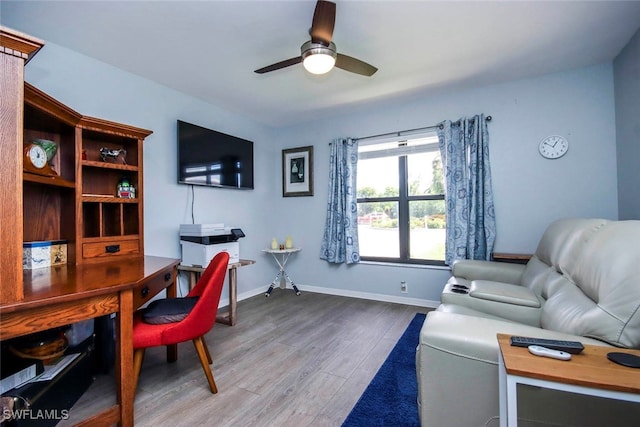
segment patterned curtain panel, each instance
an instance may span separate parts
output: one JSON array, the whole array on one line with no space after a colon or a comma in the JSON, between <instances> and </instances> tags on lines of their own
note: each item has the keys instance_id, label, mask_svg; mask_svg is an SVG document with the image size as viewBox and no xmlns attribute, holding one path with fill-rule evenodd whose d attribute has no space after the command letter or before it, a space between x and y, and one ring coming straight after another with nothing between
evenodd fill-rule
<instances>
[{"instance_id":1,"label":"patterned curtain panel","mask_svg":"<svg viewBox=\"0 0 640 427\"><path fill-rule=\"evenodd\" d=\"M358 243L356 175L358 156L358 144L356 140L349 139L336 139L331 143L330 158L329 193L326 220L320 258L332 263L356 263L360 260Z\"/></svg>"},{"instance_id":2,"label":"patterned curtain panel","mask_svg":"<svg viewBox=\"0 0 640 427\"><path fill-rule=\"evenodd\" d=\"M445 172L446 189L445 193L447 221L445 261L449 266L457 259L490 259L495 239L496 229L489 157L489 139L485 115L477 115L471 118L462 118L456 122L446 121L439 124L438 134L440 151Z\"/></svg>"}]
</instances>

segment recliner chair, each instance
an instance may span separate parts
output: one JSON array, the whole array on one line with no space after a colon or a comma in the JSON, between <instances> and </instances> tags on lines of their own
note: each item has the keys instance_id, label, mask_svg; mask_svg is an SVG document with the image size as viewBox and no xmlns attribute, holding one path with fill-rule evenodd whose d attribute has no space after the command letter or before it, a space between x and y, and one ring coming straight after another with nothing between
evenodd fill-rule
<instances>
[{"instance_id":1,"label":"recliner chair","mask_svg":"<svg viewBox=\"0 0 640 427\"><path fill-rule=\"evenodd\" d=\"M590 344L640 349L640 221L612 221L600 219L564 219L552 223L545 232L535 253L526 266L486 261L461 261L454 264L451 278L443 290L441 306L434 312L429 313L422 328L416 356L420 419L423 426L459 426L464 427L498 425L498 354L497 333L566 340L575 340ZM592 398L523 386L519 409L520 425L574 425L578 426L637 425L640 418L640 405ZM469 287L467 293L452 292L454 285Z\"/></svg>"}]
</instances>

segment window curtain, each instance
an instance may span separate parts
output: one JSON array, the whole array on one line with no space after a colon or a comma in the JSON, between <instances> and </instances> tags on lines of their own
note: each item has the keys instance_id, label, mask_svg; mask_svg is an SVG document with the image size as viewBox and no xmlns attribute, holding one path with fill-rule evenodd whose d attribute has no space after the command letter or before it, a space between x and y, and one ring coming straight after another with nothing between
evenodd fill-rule
<instances>
[{"instance_id":1,"label":"window curtain","mask_svg":"<svg viewBox=\"0 0 640 427\"><path fill-rule=\"evenodd\" d=\"M445 174L445 191L447 226L446 237L445 262L450 265L457 259L490 259L495 239L496 229L489 157L489 138L485 115L477 115L471 118L462 118L456 122L446 121L439 124L438 129L439 146Z\"/></svg>"},{"instance_id":2,"label":"window curtain","mask_svg":"<svg viewBox=\"0 0 640 427\"><path fill-rule=\"evenodd\" d=\"M332 263L356 263L360 260L358 243L356 175L358 158L358 144L356 139L335 139L330 146L330 162L329 189L326 219L320 258Z\"/></svg>"}]
</instances>

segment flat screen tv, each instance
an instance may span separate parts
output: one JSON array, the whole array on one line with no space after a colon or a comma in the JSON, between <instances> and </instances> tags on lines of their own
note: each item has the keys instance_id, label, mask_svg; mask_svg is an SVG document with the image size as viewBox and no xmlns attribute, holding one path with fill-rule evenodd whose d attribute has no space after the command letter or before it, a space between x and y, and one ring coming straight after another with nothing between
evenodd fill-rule
<instances>
[{"instance_id":1,"label":"flat screen tv","mask_svg":"<svg viewBox=\"0 0 640 427\"><path fill-rule=\"evenodd\" d=\"M253 164L253 142L178 120L177 125L178 157L178 182L183 184L242 189L254 189Z\"/></svg>"}]
</instances>

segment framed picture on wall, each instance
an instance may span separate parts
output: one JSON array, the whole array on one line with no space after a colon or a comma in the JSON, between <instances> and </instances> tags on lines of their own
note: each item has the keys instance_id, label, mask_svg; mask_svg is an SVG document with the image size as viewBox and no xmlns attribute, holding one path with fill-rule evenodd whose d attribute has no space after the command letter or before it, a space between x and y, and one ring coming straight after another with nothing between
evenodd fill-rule
<instances>
[{"instance_id":1,"label":"framed picture on wall","mask_svg":"<svg viewBox=\"0 0 640 427\"><path fill-rule=\"evenodd\" d=\"M282 150L282 161L283 197L309 196L313 196L313 146L295 148Z\"/></svg>"}]
</instances>

